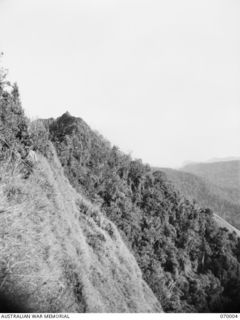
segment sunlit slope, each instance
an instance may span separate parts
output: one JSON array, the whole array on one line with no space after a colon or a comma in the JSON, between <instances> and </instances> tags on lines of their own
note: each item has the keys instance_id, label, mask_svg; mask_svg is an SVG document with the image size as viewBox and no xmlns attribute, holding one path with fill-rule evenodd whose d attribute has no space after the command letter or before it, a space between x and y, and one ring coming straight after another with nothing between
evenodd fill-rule
<instances>
[{"instance_id":1,"label":"sunlit slope","mask_svg":"<svg viewBox=\"0 0 240 320\"><path fill-rule=\"evenodd\" d=\"M214 215L215 221L216 221L219 226L219 227L228 229L231 232L235 232L239 238L240 236L240 231L234 227L225 220L219 216L215 214Z\"/></svg>"},{"instance_id":2,"label":"sunlit slope","mask_svg":"<svg viewBox=\"0 0 240 320\"><path fill-rule=\"evenodd\" d=\"M13 171L5 167L1 167L0 197L0 311L55 312L157 312L161 311L161 306L149 288L143 280L141 272L134 258L123 242L115 226L108 220L102 216L101 212L78 194L70 185L64 175L53 148L48 153L49 160L38 154L33 173L25 180L17 168Z\"/></svg>"}]
</instances>

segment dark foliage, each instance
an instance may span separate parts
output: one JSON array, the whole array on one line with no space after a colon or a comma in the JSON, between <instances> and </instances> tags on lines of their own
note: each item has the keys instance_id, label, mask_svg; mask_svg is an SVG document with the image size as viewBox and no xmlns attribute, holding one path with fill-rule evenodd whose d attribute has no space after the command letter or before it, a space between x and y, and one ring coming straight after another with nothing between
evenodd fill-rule
<instances>
[{"instance_id":1,"label":"dark foliage","mask_svg":"<svg viewBox=\"0 0 240 320\"><path fill-rule=\"evenodd\" d=\"M18 89L16 85L14 85L11 92L5 91L2 87L0 98L0 147L2 154L11 147L14 151L19 153L23 158L26 156L27 150L30 145L30 141L28 133L28 123L27 119L24 114L19 98Z\"/></svg>"},{"instance_id":2,"label":"dark foliage","mask_svg":"<svg viewBox=\"0 0 240 320\"><path fill-rule=\"evenodd\" d=\"M214 221L212 212L208 209L201 210L180 195L167 181L165 174L159 171L154 171L139 160L133 160L128 156L122 153L89 128L83 121L72 117L67 113L55 121L48 121L50 137L56 148L61 162L70 181L77 190L85 193L91 200L100 205L102 210L117 226L121 232L123 237L135 256L143 273L144 278L163 305L164 310L168 312L237 312L239 307L240 271L240 242L235 234L231 234L225 229L218 228Z\"/></svg>"},{"instance_id":3,"label":"dark foliage","mask_svg":"<svg viewBox=\"0 0 240 320\"><path fill-rule=\"evenodd\" d=\"M18 88L16 84L13 85L6 80L6 72L2 69L0 69L0 166L4 165L13 174L18 171L25 179L29 177L33 170L34 163L32 161L29 155L31 150L40 152L45 155L47 155L49 147L49 141L48 136L49 132L42 121L38 120L31 122L28 120L21 105Z\"/></svg>"},{"instance_id":4,"label":"dark foliage","mask_svg":"<svg viewBox=\"0 0 240 320\"><path fill-rule=\"evenodd\" d=\"M28 157L30 150L41 152L42 154L46 155L49 148L48 129L40 119L33 122L30 122L25 115L21 103L18 88L16 84L12 85L10 82L6 81L6 72L2 69L0 69L0 161L9 163L9 165L13 167L20 163L22 166L22 171L27 178L32 170L32 164Z\"/></svg>"}]
</instances>

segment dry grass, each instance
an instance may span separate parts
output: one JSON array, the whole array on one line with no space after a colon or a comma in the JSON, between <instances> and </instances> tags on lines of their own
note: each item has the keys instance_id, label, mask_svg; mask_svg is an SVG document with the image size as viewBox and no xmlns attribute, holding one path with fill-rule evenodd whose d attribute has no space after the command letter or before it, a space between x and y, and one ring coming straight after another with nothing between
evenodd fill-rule
<instances>
[{"instance_id":1,"label":"dry grass","mask_svg":"<svg viewBox=\"0 0 240 320\"><path fill-rule=\"evenodd\" d=\"M12 164L12 168L2 165L0 171L0 296L2 292L12 301L17 301L29 312L161 312L161 307L151 290L142 279L141 272L134 258L123 242L115 226L101 214L98 208L94 207L71 187L56 156L53 148L49 161L39 155L32 174L27 179L23 179L21 168Z\"/></svg>"}]
</instances>

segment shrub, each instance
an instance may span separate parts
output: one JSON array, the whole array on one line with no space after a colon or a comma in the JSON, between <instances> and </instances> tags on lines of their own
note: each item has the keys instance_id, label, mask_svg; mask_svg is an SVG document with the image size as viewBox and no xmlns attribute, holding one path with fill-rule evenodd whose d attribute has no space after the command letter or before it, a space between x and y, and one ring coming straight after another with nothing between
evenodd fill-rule
<instances>
[{"instance_id":1,"label":"shrub","mask_svg":"<svg viewBox=\"0 0 240 320\"><path fill-rule=\"evenodd\" d=\"M37 151L43 154L44 155L46 155L48 149L49 143L48 141L49 135L48 131L44 125L43 121L40 119L33 121L29 124L28 131L31 141L32 146L30 147L35 151Z\"/></svg>"}]
</instances>

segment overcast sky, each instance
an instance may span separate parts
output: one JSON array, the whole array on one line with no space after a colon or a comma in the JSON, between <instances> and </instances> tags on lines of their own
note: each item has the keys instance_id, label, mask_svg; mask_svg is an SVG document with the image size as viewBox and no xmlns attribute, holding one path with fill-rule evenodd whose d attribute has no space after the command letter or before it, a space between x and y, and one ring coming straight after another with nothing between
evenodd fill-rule
<instances>
[{"instance_id":1,"label":"overcast sky","mask_svg":"<svg viewBox=\"0 0 240 320\"><path fill-rule=\"evenodd\" d=\"M83 118L92 128L97 130L123 150L155 166L180 166L185 161L204 161L212 158L240 156L240 0L66 0L0 0L0 50L5 53L3 62L10 70L9 76L19 84L23 108L31 118L40 117L57 117L67 110L73 115Z\"/></svg>"}]
</instances>

